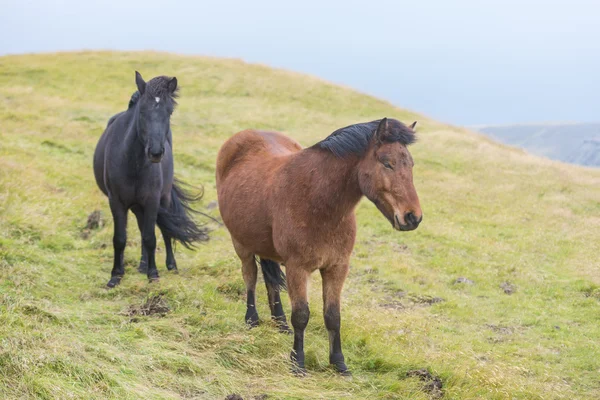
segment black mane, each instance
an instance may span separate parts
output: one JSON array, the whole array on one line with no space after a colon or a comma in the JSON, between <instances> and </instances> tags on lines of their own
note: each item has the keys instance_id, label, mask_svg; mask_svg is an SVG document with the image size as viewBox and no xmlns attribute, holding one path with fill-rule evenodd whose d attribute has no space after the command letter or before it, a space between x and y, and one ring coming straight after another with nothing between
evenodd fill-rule
<instances>
[{"instance_id":1,"label":"black mane","mask_svg":"<svg viewBox=\"0 0 600 400\"><path fill-rule=\"evenodd\" d=\"M137 91L133 93L131 97L128 105L128 109L132 108L137 102L139 100L140 96L140 95L139 91Z\"/></svg>"},{"instance_id":2,"label":"black mane","mask_svg":"<svg viewBox=\"0 0 600 400\"><path fill-rule=\"evenodd\" d=\"M326 138L311 147L314 147L328 150L338 157L343 157L349 154L354 154L362 156L368 148L371 139L375 133L381 120L374 121L356 124L341 128L335 131ZM388 143L398 142L404 145L409 145L415 142L416 138L414 132L400 121L393 119L387 119L388 127L388 131L383 140Z\"/></svg>"},{"instance_id":3,"label":"black mane","mask_svg":"<svg viewBox=\"0 0 600 400\"><path fill-rule=\"evenodd\" d=\"M146 92L153 97L159 97L162 99L169 99L173 100L178 97L178 93L179 87L177 87L174 93L171 93L168 87L169 82L172 78L165 76L158 76L148 81L146 85Z\"/></svg>"},{"instance_id":4,"label":"black mane","mask_svg":"<svg viewBox=\"0 0 600 400\"><path fill-rule=\"evenodd\" d=\"M153 97L159 97L162 99L167 99L171 101L174 107L177 103L175 99L179 96L179 87L177 87L174 93L170 93L168 88L168 84L171 78L164 76L159 76L154 78L147 82L146 87L146 92ZM140 99L141 95L139 91L137 91L132 94L128 105L128 109L132 108L138 101Z\"/></svg>"}]
</instances>

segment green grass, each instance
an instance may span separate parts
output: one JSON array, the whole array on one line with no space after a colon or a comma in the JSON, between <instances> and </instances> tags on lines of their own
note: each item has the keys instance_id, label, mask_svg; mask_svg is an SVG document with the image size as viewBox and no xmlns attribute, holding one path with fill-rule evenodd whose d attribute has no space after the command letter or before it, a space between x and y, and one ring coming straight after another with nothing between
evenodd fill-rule
<instances>
[{"instance_id":1,"label":"green grass","mask_svg":"<svg viewBox=\"0 0 600 400\"><path fill-rule=\"evenodd\" d=\"M445 399L593 399L600 395L600 172L539 159L462 129L447 126L367 96L310 77L231 60L152 53L86 52L0 57L0 398L162 398L222 399L234 392L248 399L264 394L273 399L428 399L433 395L423 390L425 383L406 373L423 367L442 379ZM268 322L250 331L243 324L245 305L240 267L225 229L213 225L212 241L195 252L177 248L180 275L166 273L162 245L159 251L161 282L151 285L135 269L140 251L139 235L131 216L126 254L127 274L119 288L108 291L104 286L110 274L112 225L107 202L95 184L91 164L94 147L109 117L125 107L134 88L135 68L147 79L159 74L176 75L181 87L180 105L173 117L176 175L206 189L202 209L216 198L214 172L216 151L227 137L247 127L281 130L308 146L344 125L389 116L408 122L419 119L419 141L411 149L415 162L415 182L426 218L418 230L404 234L395 232L369 201L363 201L357 209L358 237L343 298L342 321L343 346L353 379L339 377L328 367L328 345L321 312L320 279L316 273L311 284L311 318L306 336L308 377L298 378L289 373L288 355L293 341ZM172 310L165 315L132 315L148 298L160 295ZM103 227L83 236L87 216L98 208L108 221ZM260 313L264 321L269 314L263 284L258 291ZM506 295L500 285L510 281L516 291ZM457 277L470 278L475 284L454 284ZM437 296L445 301L428 304Z\"/></svg>"}]
</instances>

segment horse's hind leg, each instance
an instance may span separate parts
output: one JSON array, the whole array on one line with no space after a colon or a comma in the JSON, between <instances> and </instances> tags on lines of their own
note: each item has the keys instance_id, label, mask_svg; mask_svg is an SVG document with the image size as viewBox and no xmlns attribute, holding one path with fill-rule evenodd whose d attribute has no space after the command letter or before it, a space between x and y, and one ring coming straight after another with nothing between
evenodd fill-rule
<instances>
[{"instance_id":1,"label":"horse's hind leg","mask_svg":"<svg viewBox=\"0 0 600 400\"><path fill-rule=\"evenodd\" d=\"M323 285L324 316L325 324L329 334L330 349L329 362L341 373L345 375L350 375L345 362L341 347L341 340L340 331L341 325L340 308L340 304L342 288L348 272L348 264L340 265L331 266L321 270Z\"/></svg>"},{"instance_id":2,"label":"horse's hind leg","mask_svg":"<svg viewBox=\"0 0 600 400\"><path fill-rule=\"evenodd\" d=\"M271 312L271 316L278 326L280 331L286 333L292 333L287 323L286 317L281 303L280 292L283 282L279 282L280 278L282 281L286 277L282 274L280 265L274 261L261 258L260 262L263 273L268 296L269 305Z\"/></svg>"},{"instance_id":3,"label":"horse's hind leg","mask_svg":"<svg viewBox=\"0 0 600 400\"><path fill-rule=\"evenodd\" d=\"M257 327L259 323L258 311L257 313L255 298L257 277L257 268L255 256L252 252L247 250L243 246L232 239L235 250L242 263L242 268L243 278L246 284L247 296L247 310L245 316L245 322L251 327Z\"/></svg>"},{"instance_id":4,"label":"horse's hind leg","mask_svg":"<svg viewBox=\"0 0 600 400\"><path fill-rule=\"evenodd\" d=\"M166 265L168 270L177 272L177 266L173 250L173 242L171 237L166 234L164 230L160 228L164 241L166 253Z\"/></svg>"},{"instance_id":5,"label":"horse's hind leg","mask_svg":"<svg viewBox=\"0 0 600 400\"><path fill-rule=\"evenodd\" d=\"M110 288L117 286L121 281L124 274L124 251L126 244L127 212L127 208L120 203L109 199L110 206L114 223L113 248L114 246L114 261L113 268L111 272L111 278L107 285Z\"/></svg>"},{"instance_id":6,"label":"horse's hind leg","mask_svg":"<svg viewBox=\"0 0 600 400\"><path fill-rule=\"evenodd\" d=\"M148 270L148 255L145 247L142 243L141 250L141 257L140 262L138 268L138 272L142 273L147 274ZM137 220L138 227L140 231L140 235L144 234L143 233L143 222L144 214L142 208L137 205L132 207L132 211L135 215Z\"/></svg>"}]
</instances>

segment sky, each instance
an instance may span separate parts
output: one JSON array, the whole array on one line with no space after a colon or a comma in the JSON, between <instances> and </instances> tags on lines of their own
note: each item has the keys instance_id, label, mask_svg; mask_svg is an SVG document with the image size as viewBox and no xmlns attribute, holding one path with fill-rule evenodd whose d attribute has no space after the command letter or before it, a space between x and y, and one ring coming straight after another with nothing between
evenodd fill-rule
<instances>
[{"instance_id":1,"label":"sky","mask_svg":"<svg viewBox=\"0 0 600 400\"><path fill-rule=\"evenodd\" d=\"M305 0L300 1L262 0L231 1L166 0L0 0L0 55L89 49L150 50L239 58L247 61L306 73L383 98L397 105L449 123L461 125L507 124L542 122L598 122L600 116L600 0L425 0L399 1Z\"/></svg>"}]
</instances>

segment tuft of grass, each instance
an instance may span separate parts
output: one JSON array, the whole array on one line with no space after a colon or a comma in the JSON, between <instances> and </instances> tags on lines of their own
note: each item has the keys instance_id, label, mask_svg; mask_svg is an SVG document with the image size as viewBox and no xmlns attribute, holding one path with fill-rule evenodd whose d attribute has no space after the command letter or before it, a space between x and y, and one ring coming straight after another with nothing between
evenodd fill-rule
<instances>
[{"instance_id":1,"label":"tuft of grass","mask_svg":"<svg viewBox=\"0 0 600 400\"><path fill-rule=\"evenodd\" d=\"M310 77L233 60L154 53L77 52L0 57L0 365L0 398L154 398L161 399L192 398L223 399L235 393L247 400L267 395L269 399L428 399L442 395L449 399L600 398L600 171L542 160L460 128L447 126L360 93ZM340 127L385 116L419 122L419 142L410 148L416 163L414 177L426 218L418 230L404 235L394 232L372 204L363 200L357 210L358 236L342 304L342 336L346 360L354 375L351 380L337 376L328 365L328 340L323 324L320 278L315 273L310 290L311 318L305 339L308 376L299 379L290 373L289 356L292 338L279 334L270 319L264 284L258 287L258 311L264 323L251 331L244 326L245 301L240 266L225 229L213 223L211 241L194 252L177 247L179 275L170 274L160 262L161 282L149 284L136 270L141 248L134 217L130 217L125 277L120 288L105 290L112 263L112 223L107 202L94 183L92 153L109 117L125 108L134 89L133 71L138 69L147 77L163 74L177 76L182 89L179 107L173 117L176 175L206 192L199 207L216 218L214 173L216 152L225 139L244 128L281 130L308 146ZM104 216L106 223L87 225L91 213ZM289 300L283 295L284 308L289 315ZM161 245L158 260L165 256Z\"/></svg>"}]
</instances>

